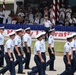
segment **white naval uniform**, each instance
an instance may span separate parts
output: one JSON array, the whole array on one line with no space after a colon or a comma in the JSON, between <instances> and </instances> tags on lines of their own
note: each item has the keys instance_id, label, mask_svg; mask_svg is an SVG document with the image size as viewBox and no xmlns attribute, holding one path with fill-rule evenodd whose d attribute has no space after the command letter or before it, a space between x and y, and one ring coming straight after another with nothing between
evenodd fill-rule
<instances>
[{"instance_id":1,"label":"white naval uniform","mask_svg":"<svg viewBox=\"0 0 76 75\"><path fill-rule=\"evenodd\" d=\"M25 42L27 42L28 47L31 47L32 41L30 34L28 34L26 33L23 37L23 47L25 47Z\"/></svg>"},{"instance_id":2,"label":"white naval uniform","mask_svg":"<svg viewBox=\"0 0 76 75\"><path fill-rule=\"evenodd\" d=\"M14 41L14 45L16 46L21 47L21 37L17 35L16 34Z\"/></svg>"},{"instance_id":3,"label":"white naval uniform","mask_svg":"<svg viewBox=\"0 0 76 75\"><path fill-rule=\"evenodd\" d=\"M50 46L50 43L53 49L54 47L54 36L50 35L48 39L48 43Z\"/></svg>"},{"instance_id":4,"label":"white naval uniform","mask_svg":"<svg viewBox=\"0 0 76 75\"><path fill-rule=\"evenodd\" d=\"M44 26L47 28L49 28L52 23L48 20L46 21L44 21Z\"/></svg>"},{"instance_id":5,"label":"white naval uniform","mask_svg":"<svg viewBox=\"0 0 76 75\"><path fill-rule=\"evenodd\" d=\"M76 40L73 39L72 43L73 51L76 51Z\"/></svg>"},{"instance_id":6,"label":"white naval uniform","mask_svg":"<svg viewBox=\"0 0 76 75\"><path fill-rule=\"evenodd\" d=\"M42 40L41 41L41 52L45 53L46 52L46 48L44 39Z\"/></svg>"},{"instance_id":7,"label":"white naval uniform","mask_svg":"<svg viewBox=\"0 0 76 75\"><path fill-rule=\"evenodd\" d=\"M41 41L37 40L34 47L34 54L37 55L39 54L36 52L40 51L41 54Z\"/></svg>"},{"instance_id":8,"label":"white naval uniform","mask_svg":"<svg viewBox=\"0 0 76 75\"><path fill-rule=\"evenodd\" d=\"M64 46L64 54L65 56L68 51L69 55L72 55L71 50L71 49L72 46L70 42L66 42Z\"/></svg>"},{"instance_id":9,"label":"white naval uniform","mask_svg":"<svg viewBox=\"0 0 76 75\"><path fill-rule=\"evenodd\" d=\"M14 48L14 43L12 39L10 39L6 42L5 47L5 52L7 53L8 52L8 48L9 48L11 53L13 52Z\"/></svg>"},{"instance_id":10,"label":"white naval uniform","mask_svg":"<svg viewBox=\"0 0 76 75\"><path fill-rule=\"evenodd\" d=\"M4 45L4 35L0 33L0 45Z\"/></svg>"}]
</instances>

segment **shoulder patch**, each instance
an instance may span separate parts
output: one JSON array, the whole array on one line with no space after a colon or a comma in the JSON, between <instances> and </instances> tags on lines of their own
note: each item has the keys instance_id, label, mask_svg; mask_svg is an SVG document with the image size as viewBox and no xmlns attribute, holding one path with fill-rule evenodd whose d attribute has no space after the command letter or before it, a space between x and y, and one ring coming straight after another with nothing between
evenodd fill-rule
<instances>
[{"instance_id":1,"label":"shoulder patch","mask_svg":"<svg viewBox=\"0 0 76 75\"><path fill-rule=\"evenodd\" d=\"M70 44L68 43L67 43L68 45Z\"/></svg>"}]
</instances>

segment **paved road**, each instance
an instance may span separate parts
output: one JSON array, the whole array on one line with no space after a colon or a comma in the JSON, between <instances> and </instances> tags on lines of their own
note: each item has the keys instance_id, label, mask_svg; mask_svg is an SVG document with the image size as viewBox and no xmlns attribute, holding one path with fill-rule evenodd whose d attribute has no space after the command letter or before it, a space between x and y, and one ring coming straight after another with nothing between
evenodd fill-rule
<instances>
[{"instance_id":1,"label":"paved road","mask_svg":"<svg viewBox=\"0 0 76 75\"><path fill-rule=\"evenodd\" d=\"M55 69L58 71L55 72L49 71L49 67L47 67L46 74L51 75L56 75L64 71L64 66L63 57L59 56L56 56L55 65ZM33 54L32 56L30 64L30 67L35 66L35 64L33 60ZM26 71L26 74L23 74L23 75L27 75L27 72L27 71L31 71L30 70L24 70L25 73ZM8 71L5 75L10 75ZM47 61L49 59L48 55L47 57ZM22 75L22 74L15 74L18 75ZM16 69L17 71L17 66ZM76 73L74 74L76 75Z\"/></svg>"}]
</instances>

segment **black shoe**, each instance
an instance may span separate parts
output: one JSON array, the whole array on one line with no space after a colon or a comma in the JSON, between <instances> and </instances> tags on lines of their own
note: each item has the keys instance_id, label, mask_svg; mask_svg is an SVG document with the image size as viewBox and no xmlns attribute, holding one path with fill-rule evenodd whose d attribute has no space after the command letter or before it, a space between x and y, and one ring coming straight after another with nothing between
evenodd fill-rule
<instances>
[{"instance_id":1,"label":"black shoe","mask_svg":"<svg viewBox=\"0 0 76 75\"><path fill-rule=\"evenodd\" d=\"M26 69L30 69L31 71L31 68L24 68Z\"/></svg>"},{"instance_id":2,"label":"black shoe","mask_svg":"<svg viewBox=\"0 0 76 75\"><path fill-rule=\"evenodd\" d=\"M53 70L49 70L52 71L56 71L54 68Z\"/></svg>"},{"instance_id":3,"label":"black shoe","mask_svg":"<svg viewBox=\"0 0 76 75\"><path fill-rule=\"evenodd\" d=\"M28 75L30 75L30 72L27 72Z\"/></svg>"},{"instance_id":4,"label":"black shoe","mask_svg":"<svg viewBox=\"0 0 76 75\"><path fill-rule=\"evenodd\" d=\"M25 72L18 72L18 74L25 74Z\"/></svg>"}]
</instances>

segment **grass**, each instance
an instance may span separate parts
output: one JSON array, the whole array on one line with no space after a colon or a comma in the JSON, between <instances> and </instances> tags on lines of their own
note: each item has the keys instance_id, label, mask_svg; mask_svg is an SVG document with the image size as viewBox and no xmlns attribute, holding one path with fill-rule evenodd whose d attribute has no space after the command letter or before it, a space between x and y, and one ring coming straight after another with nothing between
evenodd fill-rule
<instances>
[{"instance_id":1,"label":"grass","mask_svg":"<svg viewBox=\"0 0 76 75\"><path fill-rule=\"evenodd\" d=\"M55 41L55 51L57 56L62 56L64 51L64 47L65 41L63 42L59 41ZM34 45L36 41L37 40L33 40L32 42L32 46L31 47L32 53L34 53ZM48 49L48 43L46 41L46 52L48 56L48 51L47 53ZM6 40L5 41L6 43Z\"/></svg>"},{"instance_id":2,"label":"grass","mask_svg":"<svg viewBox=\"0 0 76 75\"><path fill-rule=\"evenodd\" d=\"M58 41L60 42L55 41L55 51L59 53L63 53L64 47L65 42ZM34 46L35 42L35 41L32 42L32 46L31 49L34 50ZM46 52L48 48L48 43L46 41Z\"/></svg>"}]
</instances>

